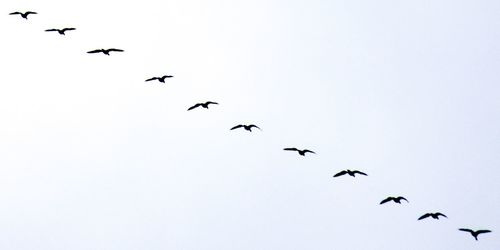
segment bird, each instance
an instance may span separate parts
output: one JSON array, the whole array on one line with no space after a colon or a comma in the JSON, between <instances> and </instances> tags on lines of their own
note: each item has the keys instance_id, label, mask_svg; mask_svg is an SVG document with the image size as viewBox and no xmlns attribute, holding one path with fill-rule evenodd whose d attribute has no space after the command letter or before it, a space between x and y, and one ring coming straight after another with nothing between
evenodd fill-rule
<instances>
[{"instance_id":1,"label":"bird","mask_svg":"<svg viewBox=\"0 0 500 250\"><path fill-rule=\"evenodd\" d=\"M112 48L108 49L98 49L86 52L89 53L102 53L109 56L110 55L109 53L113 51L116 52L124 52L124 50Z\"/></svg>"},{"instance_id":2,"label":"bird","mask_svg":"<svg viewBox=\"0 0 500 250\"><path fill-rule=\"evenodd\" d=\"M447 216L439 212L437 213L427 213L419 217L418 220L421 220L426 218L431 217L434 219L438 219L439 221L439 216L443 216L443 217L447 218Z\"/></svg>"},{"instance_id":3,"label":"bird","mask_svg":"<svg viewBox=\"0 0 500 250\"><path fill-rule=\"evenodd\" d=\"M476 231L469 229L461 228L458 230L471 233L472 237L473 236L477 242L478 238L478 235L484 233L489 233L493 231L487 230L476 230Z\"/></svg>"},{"instance_id":4,"label":"bird","mask_svg":"<svg viewBox=\"0 0 500 250\"><path fill-rule=\"evenodd\" d=\"M254 127L259 129L260 131L261 129L259 127L253 124L247 125L243 125L239 124L241 125L237 125L231 128L230 130L239 129L237 128L242 128L242 127L246 130L252 132L252 130L250 129L254 128Z\"/></svg>"},{"instance_id":5,"label":"bird","mask_svg":"<svg viewBox=\"0 0 500 250\"><path fill-rule=\"evenodd\" d=\"M353 177L355 177L355 174L358 174L367 176L367 174L363 172L356 170L352 171L348 169L349 170L344 170L334 175L333 177L337 177L347 174Z\"/></svg>"},{"instance_id":6,"label":"bird","mask_svg":"<svg viewBox=\"0 0 500 250\"><path fill-rule=\"evenodd\" d=\"M401 200L404 200L408 202L409 201L405 198L401 196L397 197L388 197L380 202L380 204L383 204L392 200L393 201L396 203L401 204Z\"/></svg>"},{"instance_id":7,"label":"bird","mask_svg":"<svg viewBox=\"0 0 500 250\"><path fill-rule=\"evenodd\" d=\"M27 19L28 19L28 15L33 14L38 14L37 12L29 11L23 13L21 12L13 12L8 14L11 15L21 15L22 18Z\"/></svg>"},{"instance_id":8,"label":"bird","mask_svg":"<svg viewBox=\"0 0 500 250\"><path fill-rule=\"evenodd\" d=\"M167 78L171 78L174 76L169 75L165 75L161 77L153 77L146 80L145 80L146 82L149 81L157 80L162 83L165 83L165 79Z\"/></svg>"},{"instance_id":9,"label":"bird","mask_svg":"<svg viewBox=\"0 0 500 250\"><path fill-rule=\"evenodd\" d=\"M56 31L61 35L65 35L65 32L68 31L76 30L76 28L64 28L62 29L48 29L44 31L49 32Z\"/></svg>"},{"instance_id":10,"label":"bird","mask_svg":"<svg viewBox=\"0 0 500 250\"><path fill-rule=\"evenodd\" d=\"M310 150L306 149L300 150L296 148L285 148L282 150L289 151L296 151L300 154L298 155L305 156L305 153L311 153L316 154L316 153Z\"/></svg>"},{"instance_id":11,"label":"bird","mask_svg":"<svg viewBox=\"0 0 500 250\"><path fill-rule=\"evenodd\" d=\"M208 109L208 105L211 104L215 104L219 105L218 104L217 102L208 101L204 103L198 103L194 105L189 108L188 107L188 111L196 108L201 106L202 107L206 109Z\"/></svg>"}]
</instances>

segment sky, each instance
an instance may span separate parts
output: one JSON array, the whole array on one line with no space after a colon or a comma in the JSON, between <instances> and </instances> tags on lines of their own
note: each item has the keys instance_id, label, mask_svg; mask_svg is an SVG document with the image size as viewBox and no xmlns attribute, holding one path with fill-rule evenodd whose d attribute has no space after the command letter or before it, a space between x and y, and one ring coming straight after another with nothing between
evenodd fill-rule
<instances>
[{"instance_id":1,"label":"sky","mask_svg":"<svg viewBox=\"0 0 500 250\"><path fill-rule=\"evenodd\" d=\"M274 249L374 249L389 250L412 249L498 249L500 226L500 84L500 2L491 0L375 1L190 0L98 1L10 0L1 2L0 27L2 31L0 97L0 248L16 250L100 249L104 250L165 249ZM363 170L368 176L332 178L334 174L345 169ZM85 53L97 48L118 48L126 51L109 56ZM479 235L479 241L457 228L490 229L492 233ZM402 195L410 203L378 205L383 198ZM426 212L443 212L449 219L417 221ZM307 148L317 153L304 156L281 150L286 147ZM236 124L257 124L262 131L228 130ZM186 111L193 104L206 101L219 102L209 108ZM28 10L39 12L25 20L7 13ZM149 77L172 74L165 84L145 81ZM65 36L43 30L64 27L76 27Z\"/></svg>"}]
</instances>

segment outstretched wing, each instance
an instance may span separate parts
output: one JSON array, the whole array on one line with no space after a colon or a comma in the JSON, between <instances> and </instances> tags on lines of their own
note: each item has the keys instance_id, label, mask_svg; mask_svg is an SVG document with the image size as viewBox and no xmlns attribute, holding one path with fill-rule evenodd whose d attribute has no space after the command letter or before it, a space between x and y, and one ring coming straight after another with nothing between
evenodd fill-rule
<instances>
[{"instance_id":1,"label":"outstretched wing","mask_svg":"<svg viewBox=\"0 0 500 250\"><path fill-rule=\"evenodd\" d=\"M426 218L432 215L429 213L427 213L418 218L418 220L421 220Z\"/></svg>"},{"instance_id":2,"label":"outstretched wing","mask_svg":"<svg viewBox=\"0 0 500 250\"><path fill-rule=\"evenodd\" d=\"M58 31L58 29L46 29L48 30L44 30L47 32Z\"/></svg>"},{"instance_id":3,"label":"outstretched wing","mask_svg":"<svg viewBox=\"0 0 500 250\"><path fill-rule=\"evenodd\" d=\"M249 127L250 129L254 127L259 129L260 131L261 129L261 128L253 124L249 125Z\"/></svg>"},{"instance_id":4,"label":"outstretched wing","mask_svg":"<svg viewBox=\"0 0 500 250\"><path fill-rule=\"evenodd\" d=\"M37 14L37 12L29 11L28 11L24 14L26 15L33 14Z\"/></svg>"},{"instance_id":5,"label":"outstretched wing","mask_svg":"<svg viewBox=\"0 0 500 250\"><path fill-rule=\"evenodd\" d=\"M345 170L342 171L334 175L333 177L338 177L346 174L348 172Z\"/></svg>"},{"instance_id":6,"label":"outstretched wing","mask_svg":"<svg viewBox=\"0 0 500 250\"><path fill-rule=\"evenodd\" d=\"M356 170L352 172L354 173L352 174L358 174L367 176L367 174L363 172Z\"/></svg>"},{"instance_id":7,"label":"outstretched wing","mask_svg":"<svg viewBox=\"0 0 500 250\"><path fill-rule=\"evenodd\" d=\"M113 51L118 52L124 52L124 50L112 48L108 49L109 52Z\"/></svg>"},{"instance_id":8,"label":"outstretched wing","mask_svg":"<svg viewBox=\"0 0 500 250\"><path fill-rule=\"evenodd\" d=\"M145 82L150 81L157 80L160 78L156 77L151 77L153 78L150 78L144 81L147 81Z\"/></svg>"},{"instance_id":9,"label":"outstretched wing","mask_svg":"<svg viewBox=\"0 0 500 250\"><path fill-rule=\"evenodd\" d=\"M401 196L399 196L398 199L402 200L406 200L404 201L409 202L407 199Z\"/></svg>"},{"instance_id":10,"label":"outstretched wing","mask_svg":"<svg viewBox=\"0 0 500 250\"><path fill-rule=\"evenodd\" d=\"M304 153L311 153L316 154L316 153L310 150L306 150L308 149L304 150Z\"/></svg>"},{"instance_id":11,"label":"outstretched wing","mask_svg":"<svg viewBox=\"0 0 500 250\"><path fill-rule=\"evenodd\" d=\"M95 50L89 51L86 53L99 53L103 52L103 49L97 49Z\"/></svg>"},{"instance_id":12,"label":"outstretched wing","mask_svg":"<svg viewBox=\"0 0 500 250\"><path fill-rule=\"evenodd\" d=\"M193 106L189 108L188 107L188 111L198 107L202 104L199 103L197 104L196 104Z\"/></svg>"},{"instance_id":13,"label":"outstretched wing","mask_svg":"<svg viewBox=\"0 0 500 250\"><path fill-rule=\"evenodd\" d=\"M238 125L233 127L229 130L232 130L240 128L244 126L242 125Z\"/></svg>"},{"instance_id":14,"label":"outstretched wing","mask_svg":"<svg viewBox=\"0 0 500 250\"><path fill-rule=\"evenodd\" d=\"M64 28L63 27L62 32L76 30L76 28Z\"/></svg>"},{"instance_id":15,"label":"outstretched wing","mask_svg":"<svg viewBox=\"0 0 500 250\"><path fill-rule=\"evenodd\" d=\"M218 103L217 102L213 102L210 101L206 102L207 105L212 104L217 104L218 106Z\"/></svg>"},{"instance_id":16,"label":"outstretched wing","mask_svg":"<svg viewBox=\"0 0 500 250\"><path fill-rule=\"evenodd\" d=\"M282 150L291 151L298 151L298 149L296 148L285 148Z\"/></svg>"},{"instance_id":17,"label":"outstretched wing","mask_svg":"<svg viewBox=\"0 0 500 250\"><path fill-rule=\"evenodd\" d=\"M443 214L438 212L437 214L436 212L436 216L439 216L437 217L442 216L444 216L442 217L449 218L447 216Z\"/></svg>"},{"instance_id":18,"label":"outstretched wing","mask_svg":"<svg viewBox=\"0 0 500 250\"><path fill-rule=\"evenodd\" d=\"M492 231L489 230L480 230L476 231L477 234L488 233Z\"/></svg>"},{"instance_id":19,"label":"outstretched wing","mask_svg":"<svg viewBox=\"0 0 500 250\"><path fill-rule=\"evenodd\" d=\"M468 232L470 233L473 233L474 231L470 229L461 228L458 230Z\"/></svg>"},{"instance_id":20,"label":"outstretched wing","mask_svg":"<svg viewBox=\"0 0 500 250\"><path fill-rule=\"evenodd\" d=\"M389 197L385 199L380 202L380 204L383 204L390 201L394 199L393 197Z\"/></svg>"}]
</instances>

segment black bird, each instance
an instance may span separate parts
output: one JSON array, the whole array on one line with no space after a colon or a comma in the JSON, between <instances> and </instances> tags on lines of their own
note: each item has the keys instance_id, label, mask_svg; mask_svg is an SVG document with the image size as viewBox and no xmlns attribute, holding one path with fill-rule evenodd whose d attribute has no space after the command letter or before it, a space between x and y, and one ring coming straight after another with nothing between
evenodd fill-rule
<instances>
[{"instance_id":1,"label":"black bird","mask_svg":"<svg viewBox=\"0 0 500 250\"><path fill-rule=\"evenodd\" d=\"M492 231L488 230L479 230L475 231L470 229L461 228L458 230L467 232L471 233L471 235L476 239L474 240L478 240L478 235L484 233L488 233Z\"/></svg>"},{"instance_id":2,"label":"black bird","mask_svg":"<svg viewBox=\"0 0 500 250\"><path fill-rule=\"evenodd\" d=\"M408 202L409 201L405 198L401 196L397 197L389 197L381 201L380 204L383 204L392 200L393 201L396 203L401 204L401 200L404 200Z\"/></svg>"},{"instance_id":3,"label":"black bird","mask_svg":"<svg viewBox=\"0 0 500 250\"><path fill-rule=\"evenodd\" d=\"M65 28L61 29L48 29L44 31L49 32L57 31L60 35L65 35L65 32L68 31L76 30L76 28Z\"/></svg>"},{"instance_id":4,"label":"black bird","mask_svg":"<svg viewBox=\"0 0 500 250\"><path fill-rule=\"evenodd\" d=\"M20 12L13 12L8 14L11 15L21 15L22 18L27 19L28 19L28 15L33 14L37 14L37 13L32 11L28 11L24 13Z\"/></svg>"},{"instance_id":5,"label":"black bird","mask_svg":"<svg viewBox=\"0 0 500 250\"><path fill-rule=\"evenodd\" d=\"M144 81L147 81L145 82L150 81L157 80L162 83L165 83L165 79L167 78L171 78L174 76L169 75L165 75L161 77L153 77Z\"/></svg>"},{"instance_id":6,"label":"black bird","mask_svg":"<svg viewBox=\"0 0 500 250\"><path fill-rule=\"evenodd\" d=\"M300 154L298 155L305 156L305 153L311 153L316 154L316 153L310 150L306 149L300 150L296 148L285 148L282 150L289 151L296 151Z\"/></svg>"},{"instance_id":7,"label":"black bird","mask_svg":"<svg viewBox=\"0 0 500 250\"><path fill-rule=\"evenodd\" d=\"M421 220L426 218L431 217L434 219L438 219L439 221L439 216L443 216L443 217L447 218L447 216L439 212L437 213L427 213L418 218L418 220Z\"/></svg>"},{"instance_id":8,"label":"black bird","mask_svg":"<svg viewBox=\"0 0 500 250\"><path fill-rule=\"evenodd\" d=\"M333 177L337 177L347 174L353 177L355 177L355 174L358 174L367 176L367 174L363 172L356 170L352 171L348 169L349 170L344 170L334 175Z\"/></svg>"},{"instance_id":9,"label":"black bird","mask_svg":"<svg viewBox=\"0 0 500 250\"><path fill-rule=\"evenodd\" d=\"M242 124L235 126L230 129L230 130L239 129L237 128L242 128L242 127L246 130L252 132L251 128L252 129L254 127L259 129L260 131L261 129L259 127L253 124L247 125L240 125Z\"/></svg>"},{"instance_id":10,"label":"black bird","mask_svg":"<svg viewBox=\"0 0 500 250\"><path fill-rule=\"evenodd\" d=\"M202 107L206 109L208 109L208 105L211 104L217 104L218 106L218 103L209 101L208 102L202 103L198 103L193 106L189 108L188 107L188 111L196 108L201 106Z\"/></svg>"},{"instance_id":11,"label":"black bird","mask_svg":"<svg viewBox=\"0 0 500 250\"><path fill-rule=\"evenodd\" d=\"M124 50L112 48L108 49L98 49L86 52L89 53L102 53L109 56L110 55L109 53L113 51L116 52L123 52Z\"/></svg>"}]
</instances>

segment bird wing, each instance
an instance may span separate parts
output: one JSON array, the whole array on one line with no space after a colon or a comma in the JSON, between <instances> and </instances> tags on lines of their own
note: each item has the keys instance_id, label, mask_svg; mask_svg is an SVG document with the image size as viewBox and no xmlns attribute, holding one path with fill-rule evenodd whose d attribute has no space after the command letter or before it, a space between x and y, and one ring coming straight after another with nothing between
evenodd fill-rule
<instances>
[{"instance_id":1,"label":"bird wing","mask_svg":"<svg viewBox=\"0 0 500 250\"><path fill-rule=\"evenodd\" d=\"M477 234L488 233L492 231L489 230L480 230L476 231Z\"/></svg>"},{"instance_id":2,"label":"bird wing","mask_svg":"<svg viewBox=\"0 0 500 250\"><path fill-rule=\"evenodd\" d=\"M148 82L147 81L157 80L160 78L156 77L151 77L153 78L150 78L144 81Z\"/></svg>"},{"instance_id":3,"label":"bird wing","mask_svg":"<svg viewBox=\"0 0 500 250\"><path fill-rule=\"evenodd\" d=\"M25 13L26 15L33 14L37 14L37 12L29 11Z\"/></svg>"},{"instance_id":4,"label":"bird wing","mask_svg":"<svg viewBox=\"0 0 500 250\"><path fill-rule=\"evenodd\" d=\"M298 151L298 149L296 148L285 148L282 150L291 151Z\"/></svg>"},{"instance_id":5,"label":"bird wing","mask_svg":"<svg viewBox=\"0 0 500 250\"><path fill-rule=\"evenodd\" d=\"M380 204L383 204L390 201L394 199L393 197L387 197L387 198L381 201Z\"/></svg>"},{"instance_id":6,"label":"bird wing","mask_svg":"<svg viewBox=\"0 0 500 250\"><path fill-rule=\"evenodd\" d=\"M334 175L333 177L338 177L346 174L348 172L345 170L342 171Z\"/></svg>"},{"instance_id":7,"label":"bird wing","mask_svg":"<svg viewBox=\"0 0 500 250\"><path fill-rule=\"evenodd\" d=\"M398 199L407 201L408 203L409 201L407 199L401 196L399 196Z\"/></svg>"},{"instance_id":8,"label":"bird wing","mask_svg":"<svg viewBox=\"0 0 500 250\"><path fill-rule=\"evenodd\" d=\"M198 107L202 104L199 103L197 104L196 104L193 106L189 108L188 107L188 111Z\"/></svg>"},{"instance_id":9,"label":"bird wing","mask_svg":"<svg viewBox=\"0 0 500 250\"><path fill-rule=\"evenodd\" d=\"M59 30L57 29L49 29L45 30L46 32L57 31Z\"/></svg>"},{"instance_id":10,"label":"bird wing","mask_svg":"<svg viewBox=\"0 0 500 250\"><path fill-rule=\"evenodd\" d=\"M216 102L209 101L205 103L208 105L211 104L217 104L218 106L218 103Z\"/></svg>"},{"instance_id":11,"label":"bird wing","mask_svg":"<svg viewBox=\"0 0 500 250\"><path fill-rule=\"evenodd\" d=\"M470 233L473 233L474 231L470 229L461 228L458 230L468 232Z\"/></svg>"},{"instance_id":12,"label":"bird wing","mask_svg":"<svg viewBox=\"0 0 500 250\"><path fill-rule=\"evenodd\" d=\"M311 153L316 154L316 153L310 150L306 150L308 149L304 150L304 153L308 152Z\"/></svg>"},{"instance_id":13,"label":"bird wing","mask_svg":"<svg viewBox=\"0 0 500 250\"><path fill-rule=\"evenodd\" d=\"M436 213L436 216L440 217L438 216L444 216L442 217L449 218L444 214L440 213Z\"/></svg>"},{"instance_id":14,"label":"bird wing","mask_svg":"<svg viewBox=\"0 0 500 250\"><path fill-rule=\"evenodd\" d=\"M354 173L352 174L358 174L367 176L367 174L363 172L356 170L352 172Z\"/></svg>"},{"instance_id":15,"label":"bird wing","mask_svg":"<svg viewBox=\"0 0 500 250\"><path fill-rule=\"evenodd\" d=\"M124 52L124 50L112 48L108 49L108 51Z\"/></svg>"},{"instance_id":16,"label":"bird wing","mask_svg":"<svg viewBox=\"0 0 500 250\"><path fill-rule=\"evenodd\" d=\"M421 220L426 218L432 215L429 213L427 213L418 218L418 220Z\"/></svg>"},{"instance_id":17,"label":"bird wing","mask_svg":"<svg viewBox=\"0 0 500 250\"><path fill-rule=\"evenodd\" d=\"M253 124L252 124L248 127L251 129L252 127L259 128L257 129L261 130L261 128Z\"/></svg>"},{"instance_id":18,"label":"bird wing","mask_svg":"<svg viewBox=\"0 0 500 250\"><path fill-rule=\"evenodd\" d=\"M76 28L63 28L62 30L63 32L67 31L76 30Z\"/></svg>"},{"instance_id":19,"label":"bird wing","mask_svg":"<svg viewBox=\"0 0 500 250\"><path fill-rule=\"evenodd\" d=\"M243 127L243 125L238 125L233 127L229 130L232 130Z\"/></svg>"},{"instance_id":20,"label":"bird wing","mask_svg":"<svg viewBox=\"0 0 500 250\"><path fill-rule=\"evenodd\" d=\"M99 53L103 52L103 49L97 49L95 50L89 51L86 53Z\"/></svg>"},{"instance_id":21,"label":"bird wing","mask_svg":"<svg viewBox=\"0 0 500 250\"><path fill-rule=\"evenodd\" d=\"M9 13L9 15L19 15L17 14L21 15L23 13L19 12L11 12L13 13Z\"/></svg>"}]
</instances>

